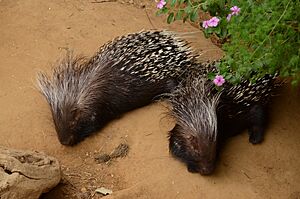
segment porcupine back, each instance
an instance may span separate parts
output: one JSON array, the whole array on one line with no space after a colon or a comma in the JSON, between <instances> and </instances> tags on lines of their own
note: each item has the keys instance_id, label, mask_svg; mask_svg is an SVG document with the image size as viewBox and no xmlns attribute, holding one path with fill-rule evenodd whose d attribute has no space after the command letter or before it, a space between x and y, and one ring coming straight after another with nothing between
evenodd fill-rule
<instances>
[{"instance_id":1,"label":"porcupine back","mask_svg":"<svg viewBox=\"0 0 300 199\"><path fill-rule=\"evenodd\" d=\"M202 67L194 67L187 73L185 73L185 77L181 86L182 87L190 87L194 79L199 79L195 82L201 81L202 82L206 81L206 83L202 85L206 88L201 88L206 90L206 96L213 98L218 93L220 93L220 97L218 101L218 110L223 109L225 110L221 112L226 112L229 118L237 117L245 112L249 111L250 107L258 103L264 106L267 106L273 96L274 96L277 89L282 83L276 79L278 74L272 75L266 75L260 78L253 82L245 79L241 79L239 83L235 85L229 82L225 82L218 91L215 86L212 86L213 83L207 79L209 73L214 73L218 74L218 70L216 66L218 64L219 60L200 64Z\"/></svg>"},{"instance_id":2,"label":"porcupine back","mask_svg":"<svg viewBox=\"0 0 300 199\"><path fill-rule=\"evenodd\" d=\"M52 78L42 73L38 77L38 83L41 91L44 95L50 105L55 126L59 139L62 144L69 145L75 144L93 132L98 130L111 120L130 110L149 104L153 98L162 93L167 93L174 89L180 79L181 75L191 67L195 66L195 57L187 43L182 40L173 33L165 31L142 31L144 32L130 34L119 37L101 47L97 53L89 59L78 57L68 57L60 63L58 67L54 69Z\"/></svg>"},{"instance_id":3,"label":"porcupine back","mask_svg":"<svg viewBox=\"0 0 300 199\"><path fill-rule=\"evenodd\" d=\"M239 133L250 126L252 122L249 123L250 117L261 114L263 118L260 118L261 122L266 124L267 120L267 114L269 105L271 101L279 87L282 83L277 79L277 74L273 75L268 75L268 74L260 78L259 78L254 82L247 80L242 79L237 85L233 85L229 83L225 83L222 89L219 104L217 111L218 115L218 129L223 132L219 132L224 139L228 137ZM255 109L258 105L264 113L262 115L261 111L256 111Z\"/></svg>"}]
</instances>

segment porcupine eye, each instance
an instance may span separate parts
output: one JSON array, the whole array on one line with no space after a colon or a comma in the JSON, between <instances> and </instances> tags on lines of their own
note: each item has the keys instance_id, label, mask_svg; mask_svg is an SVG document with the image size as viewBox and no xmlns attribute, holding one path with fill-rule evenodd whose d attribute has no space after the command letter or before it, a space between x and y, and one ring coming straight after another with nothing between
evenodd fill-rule
<instances>
[{"instance_id":1,"label":"porcupine eye","mask_svg":"<svg viewBox=\"0 0 300 199\"><path fill-rule=\"evenodd\" d=\"M90 120L94 122L96 119L96 113L93 113L90 119L92 119Z\"/></svg>"},{"instance_id":2,"label":"porcupine eye","mask_svg":"<svg viewBox=\"0 0 300 199\"><path fill-rule=\"evenodd\" d=\"M80 118L80 115L78 111L77 110L73 110L72 112L71 110L71 115L69 123L69 127L70 129L74 129L76 128L76 124L77 124Z\"/></svg>"}]
</instances>

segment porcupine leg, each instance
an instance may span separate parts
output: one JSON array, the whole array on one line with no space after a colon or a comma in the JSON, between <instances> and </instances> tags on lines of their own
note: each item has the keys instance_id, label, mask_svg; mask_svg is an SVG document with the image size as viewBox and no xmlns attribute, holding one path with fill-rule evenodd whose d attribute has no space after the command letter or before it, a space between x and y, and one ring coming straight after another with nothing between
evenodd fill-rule
<instances>
[{"instance_id":1,"label":"porcupine leg","mask_svg":"<svg viewBox=\"0 0 300 199\"><path fill-rule=\"evenodd\" d=\"M266 113L264 107L261 105L254 105L251 109L249 113L249 123L250 123L248 131L249 135L249 142L251 142L253 144L257 144L262 142L264 134L266 121Z\"/></svg>"}]
</instances>

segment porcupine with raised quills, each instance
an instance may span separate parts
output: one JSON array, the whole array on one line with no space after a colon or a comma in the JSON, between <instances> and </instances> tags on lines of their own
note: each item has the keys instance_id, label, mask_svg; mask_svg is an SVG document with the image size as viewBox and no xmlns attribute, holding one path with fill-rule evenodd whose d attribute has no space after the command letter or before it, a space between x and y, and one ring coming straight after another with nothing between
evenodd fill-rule
<instances>
[{"instance_id":1,"label":"porcupine with raised quills","mask_svg":"<svg viewBox=\"0 0 300 199\"><path fill-rule=\"evenodd\" d=\"M195 73L188 78L185 85L179 87L171 96L168 100L171 106L170 115L176 120L176 124L169 134L169 148L171 153L186 164L190 172L198 172L203 175L207 175L212 173L215 167L217 156L223 141L227 138L241 132L244 129L248 129L249 137L249 141L254 144L262 142L267 122L267 107L274 92L281 83L276 80L276 75L267 75L259 79L254 83L243 79L237 86L226 82L222 87L219 93L210 80L207 79L207 73L217 71L214 63L206 65L207 72Z\"/></svg>"},{"instance_id":2,"label":"porcupine with raised quills","mask_svg":"<svg viewBox=\"0 0 300 199\"><path fill-rule=\"evenodd\" d=\"M117 38L103 45L95 55L88 59L80 57L75 57L69 56L62 61L57 68L54 69L52 78L42 73L38 74L38 86L50 105L53 119L58 136L60 142L65 145L73 145L84 139L88 135L100 129L108 122L126 112L148 104L157 96L163 93L169 93L178 84L180 76L188 69L196 64L195 57L187 43L172 32L164 31L142 31L142 32L125 35Z\"/></svg>"}]
</instances>

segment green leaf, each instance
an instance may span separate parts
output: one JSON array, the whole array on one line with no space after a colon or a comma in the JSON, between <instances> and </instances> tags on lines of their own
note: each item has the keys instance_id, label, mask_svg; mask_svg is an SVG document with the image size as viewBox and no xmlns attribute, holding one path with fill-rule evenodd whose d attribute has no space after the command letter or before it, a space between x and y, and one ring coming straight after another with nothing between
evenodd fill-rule
<instances>
[{"instance_id":1,"label":"green leaf","mask_svg":"<svg viewBox=\"0 0 300 199\"><path fill-rule=\"evenodd\" d=\"M208 79L213 80L215 78L216 74L212 72L209 72L207 76L208 76Z\"/></svg>"},{"instance_id":2,"label":"green leaf","mask_svg":"<svg viewBox=\"0 0 300 199\"><path fill-rule=\"evenodd\" d=\"M191 13L192 9L192 8L189 4L184 10L185 13L189 15Z\"/></svg>"},{"instance_id":3,"label":"green leaf","mask_svg":"<svg viewBox=\"0 0 300 199\"><path fill-rule=\"evenodd\" d=\"M177 1L178 0L171 0L171 2L170 6L173 8L175 5Z\"/></svg>"},{"instance_id":4,"label":"green leaf","mask_svg":"<svg viewBox=\"0 0 300 199\"><path fill-rule=\"evenodd\" d=\"M210 33L210 34L214 32L213 28L207 28L206 30L205 28L205 32Z\"/></svg>"},{"instance_id":5,"label":"green leaf","mask_svg":"<svg viewBox=\"0 0 300 199\"><path fill-rule=\"evenodd\" d=\"M228 33L227 30L226 26L224 26L221 28L221 31L220 35L222 39L225 39L226 38L228 34L226 33Z\"/></svg>"},{"instance_id":6,"label":"green leaf","mask_svg":"<svg viewBox=\"0 0 300 199\"><path fill-rule=\"evenodd\" d=\"M299 83L299 79L294 79L294 81L293 79L291 83L293 87L296 87Z\"/></svg>"},{"instance_id":7,"label":"green leaf","mask_svg":"<svg viewBox=\"0 0 300 199\"><path fill-rule=\"evenodd\" d=\"M203 11L206 12L208 8L207 1L206 1L204 2L203 2L201 6Z\"/></svg>"},{"instance_id":8,"label":"green leaf","mask_svg":"<svg viewBox=\"0 0 300 199\"><path fill-rule=\"evenodd\" d=\"M226 74L225 80L226 79L230 79L234 76L230 73Z\"/></svg>"},{"instance_id":9,"label":"green leaf","mask_svg":"<svg viewBox=\"0 0 300 199\"><path fill-rule=\"evenodd\" d=\"M195 9L191 12L190 17L190 21L195 22L197 20L198 16L197 9Z\"/></svg>"},{"instance_id":10,"label":"green leaf","mask_svg":"<svg viewBox=\"0 0 300 199\"><path fill-rule=\"evenodd\" d=\"M216 27L212 30L218 35L220 35L221 31L221 29L219 25L218 27Z\"/></svg>"},{"instance_id":11,"label":"green leaf","mask_svg":"<svg viewBox=\"0 0 300 199\"><path fill-rule=\"evenodd\" d=\"M178 10L178 12L176 14L175 19L177 20L181 20L183 16L184 12L184 10Z\"/></svg>"},{"instance_id":12,"label":"green leaf","mask_svg":"<svg viewBox=\"0 0 300 199\"><path fill-rule=\"evenodd\" d=\"M184 3L185 0L179 0L178 4L180 5Z\"/></svg>"},{"instance_id":13,"label":"green leaf","mask_svg":"<svg viewBox=\"0 0 300 199\"><path fill-rule=\"evenodd\" d=\"M156 14L158 16L163 15L161 14L165 14L169 12L169 9L167 7L163 7L163 8L157 11Z\"/></svg>"},{"instance_id":14,"label":"green leaf","mask_svg":"<svg viewBox=\"0 0 300 199\"><path fill-rule=\"evenodd\" d=\"M208 8L208 12L209 12L211 16L216 16L218 11L220 10L218 4L217 3L213 3L209 5Z\"/></svg>"},{"instance_id":15,"label":"green leaf","mask_svg":"<svg viewBox=\"0 0 300 199\"><path fill-rule=\"evenodd\" d=\"M166 7L164 7L161 9L163 14L165 14L169 12L169 9Z\"/></svg>"},{"instance_id":16,"label":"green leaf","mask_svg":"<svg viewBox=\"0 0 300 199\"><path fill-rule=\"evenodd\" d=\"M174 14L175 13L171 12L168 17L167 20L168 25L169 24L173 22L174 20Z\"/></svg>"}]
</instances>

